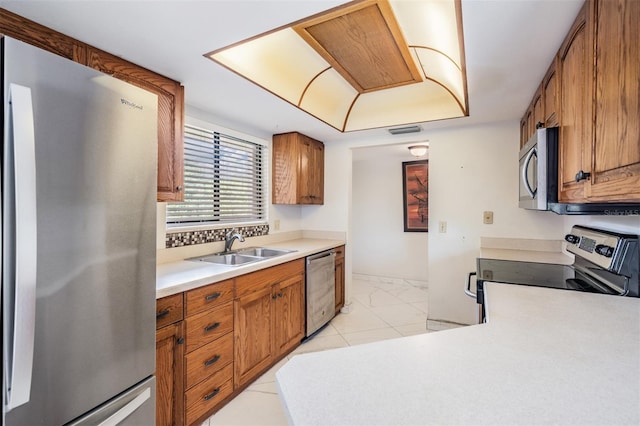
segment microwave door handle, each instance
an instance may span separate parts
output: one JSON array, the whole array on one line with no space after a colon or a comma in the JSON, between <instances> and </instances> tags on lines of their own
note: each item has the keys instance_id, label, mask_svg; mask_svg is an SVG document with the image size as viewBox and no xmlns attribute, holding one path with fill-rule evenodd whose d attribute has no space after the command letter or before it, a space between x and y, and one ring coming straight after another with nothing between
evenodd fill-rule
<instances>
[{"instance_id":1,"label":"microwave door handle","mask_svg":"<svg viewBox=\"0 0 640 426\"><path fill-rule=\"evenodd\" d=\"M521 172L522 174L522 179L526 189L532 198L535 198L537 191L532 189L530 183L528 179L528 174L527 172L529 168L530 163L534 155L537 157L537 149L533 148L527 155L524 165Z\"/></svg>"},{"instance_id":2,"label":"microwave door handle","mask_svg":"<svg viewBox=\"0 0 640 426\"><path fill-rule=\"evenodd\" d=\"M12 144L13 158L13 165L7 168L14 171L14 201L7 204L12 204L15 221L14 262L15 274L14 300L8 302L13 304L13 332L11 338L11 362L8 366L8 378L10 390L6 396L7 411L29 402L32 377L34 349L36 297L37 234L35 148L34 114L30 88L12 84L9 88L10 110L11 117L9 121L12 128L13 137L8 137L6 143ZM14 285L5 281L4 285Z\"/></svg>"}]
</instances>

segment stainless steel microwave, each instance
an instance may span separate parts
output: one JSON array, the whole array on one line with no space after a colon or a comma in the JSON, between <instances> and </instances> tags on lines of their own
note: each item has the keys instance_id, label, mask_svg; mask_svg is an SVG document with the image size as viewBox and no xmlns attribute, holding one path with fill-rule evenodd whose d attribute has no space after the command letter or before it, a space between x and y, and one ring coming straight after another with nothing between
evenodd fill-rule
<instances>
[{"instance_id":1,"label":"stainless steel microwave","mask_svg":"<svg viewBox=\"0 0 640 426\"><path fill-rule=\"evenodd\" d=\"M558 155L558 127L552 128L539 128L521 149L519 153L519 207L534 210L549 210L549 203L557 203L558 189L557 185Z\"/></svg>"},{"instance_id":2,"label":"stainless steel microwave","mask_svg":"<svg viewBox=\"0 0 640 426\"><path fill-rule=\"evenodd\" d=\"M535 133L527 142L519 152L519 207L532 210L548 210L563 215L609 215L640 216L640 203L601 202L591 203L558 203L558 171L559 127L536 129Z\"/></svg>"}]
</instances>

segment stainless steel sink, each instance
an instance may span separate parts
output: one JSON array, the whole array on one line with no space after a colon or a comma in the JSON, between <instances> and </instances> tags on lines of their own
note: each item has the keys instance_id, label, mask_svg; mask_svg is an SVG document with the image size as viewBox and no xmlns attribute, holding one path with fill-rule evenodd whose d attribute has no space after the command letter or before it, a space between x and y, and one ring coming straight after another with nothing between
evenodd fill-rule
<instances>
[{"instance_id":1,"label":"stainless steel sink","mask_svg":"<svg viewBox=\"0 0 640 426\"><path fill-rule=\"evenodd\" d=\"M238 266L260 261L293 252L295 250L286 250L261 247L250 247L226 253L224 252L190 258L186 260L205 262L228 266Z\"/></svg>"},{"instance_id":2,"label":"stainless steel sink","mask_svg":"<svg viewBox=\"0 0 640 426\"><path fill-rule=\"evenodd\" d=\"M292 252L292 250L275 249L263 247L252 247L248 248L242 249L237 250L237 253L242 255L249 256L254 256L264 258L266 258L278 256Z\"/></svg>"}]
</instances>

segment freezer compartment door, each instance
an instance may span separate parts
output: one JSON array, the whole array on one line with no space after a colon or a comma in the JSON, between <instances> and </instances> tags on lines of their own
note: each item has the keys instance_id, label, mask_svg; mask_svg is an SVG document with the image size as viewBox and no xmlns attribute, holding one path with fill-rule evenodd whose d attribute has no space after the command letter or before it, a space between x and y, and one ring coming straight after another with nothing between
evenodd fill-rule
<instances>
[{"instance_id":1,"label":"freezer compartment door","mask_svg":"<svg viewBox=\"0 0 640 426\"><path fill-rule=\"evenodd\" d=\"M74 421L70 422L67 426L114 426L118 425L127 426L145 426L154 424L155 412L155 377L152 377L127 391L88 414Z\"/></svg>"}]
</instances>

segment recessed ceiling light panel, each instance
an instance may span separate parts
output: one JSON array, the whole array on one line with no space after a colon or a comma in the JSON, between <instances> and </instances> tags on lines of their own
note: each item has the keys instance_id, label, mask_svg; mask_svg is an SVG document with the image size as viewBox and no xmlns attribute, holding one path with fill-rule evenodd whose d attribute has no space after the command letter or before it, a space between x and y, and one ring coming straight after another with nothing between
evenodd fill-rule
<instances>
[{"instance_id":1,"label":"recessed ceiling light panel","mask_svg":"<svg viewBox=\"0 0 640 426\"><path fill-rule=\"evenodd\" d=\"M467 116L468 108L460 0L360 0L344 5L207 54L206 56L342 132L384 127Z\"/></svg>"}]
</instances>

